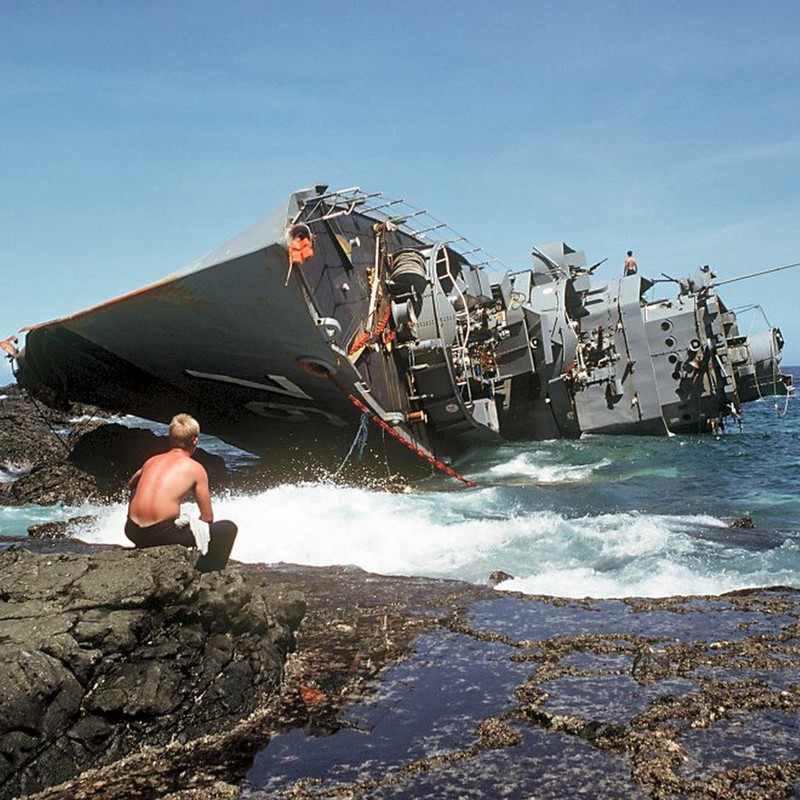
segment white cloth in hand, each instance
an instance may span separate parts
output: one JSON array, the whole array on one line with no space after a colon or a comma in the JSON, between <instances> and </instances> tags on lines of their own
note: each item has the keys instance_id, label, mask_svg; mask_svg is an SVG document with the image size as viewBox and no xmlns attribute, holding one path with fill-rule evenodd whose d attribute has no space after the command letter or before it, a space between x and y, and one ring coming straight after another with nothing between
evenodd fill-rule
<instances>
[{"instance_id":1,"label":"white cloth in hand","mask_svg":"<svg viewBox=\"0 0 800 800\"><path fill-rule=\"evenodd\" d=\"M208 551L210 539L209 523L202 520L195 516L191 516L187 514L183 514L175 520L175 525L181 528L189 526L193 535L197 547L201 554L205 555Z\"/></svg>"}]
</instances>

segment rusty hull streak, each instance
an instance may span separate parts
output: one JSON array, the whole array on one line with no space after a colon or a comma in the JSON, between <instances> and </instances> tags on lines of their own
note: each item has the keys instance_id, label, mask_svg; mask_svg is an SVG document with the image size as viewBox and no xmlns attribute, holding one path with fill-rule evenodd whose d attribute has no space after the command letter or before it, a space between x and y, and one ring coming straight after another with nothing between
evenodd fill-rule
<instances>
[{"instance_id":1,"label":"rusty hull streak","mask_svg":"<svg viewBox=\"0 0 800 800\"><path fill-rule=\"evenodd\" d=\"M177 285L180 278L168 277L160 281L122 295L70 315L20 329L20 333L26 333L57 324L62 324L78 320L92 313L109 308L121 302L147 294L172 300L174 304L186 307L207 307L212 305L211 301L199 299L185 289L179 289Z\"/></svg>"}]
</instances>

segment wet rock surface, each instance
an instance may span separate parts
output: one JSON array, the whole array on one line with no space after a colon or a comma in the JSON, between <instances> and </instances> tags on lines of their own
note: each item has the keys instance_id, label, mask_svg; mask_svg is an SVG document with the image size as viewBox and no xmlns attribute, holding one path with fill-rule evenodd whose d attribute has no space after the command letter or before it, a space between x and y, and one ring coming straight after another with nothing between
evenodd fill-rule
<instances>
[{"instance_id":1,"label":"wet rock surface","mask_svg":"<svg viewBox=\"0 0 800 800\"><path fill-rule=\"evenodd\" d=\"M223 574L200 576L193 569L194 554L177 547L138 552L92 546L71 540L68 520L33 526L26 547L0 551L0 797L76 798L377 798L462 797L785 798L800 797L800 593L790 588L752 590L714 597L580 601L518 595L458 582L371 575L355 568L231 564ZM124 480L164 443L148 431L133 432L95 417L76 424L76 411L39 413L13 386L0 405L0 470L22 476L0 485L0 504L118 500ZM227 479L217 463L206 463L218 487ZM509 576L498 570L488 582L498 585Z\"/></svg>"},{"instance_id":2,"label":"wet rock surface","mask_svg":"<svg viewBox=\"0 0 800 800\"><path fill-rule=\"evenodd\" d=\"M350 706L341 716L346 728L324 740L292 735L275 738L255 761L242 796L250 798L289 797L448 798L475 797L766 798L795 797L800 789L800 628L800 594L793 589L743 591L719 597L616 601L576 601L505 595L477 601L454 611L416 641L416 654L385 672L373 695Z\"/></svg>"},{"instance_id":3,"label":"wet rock surface","mask_svg":"<svg viewBox=\"0 0 800 800\"><path fill-rule=\"evenodd\" d=\"M92 515L83 515L81 516L68 518L67 520L58 520L49 522L33 524L27 528L28 535L34 538L41 539L63 539L68 537L77 531L78 526L94 521L97 518Z\"/></svg>"},{"instance_id":4,"label":"wet rock surface","mask_svg":"<svg viewBox=\"0 0 800 800\"><path fill-rule=\"evenodd\" d=\"M69 449L67 442L60 440L54 431L66 431L69 424L67 415L34 403L15 385L0 387L0 464L0 468L11 474L24 474L30 471L34 465L65 459Z\"/></svg>"},{"instance_id":5,"label":"wet rock surface","mask_svg":"<svg viewBox=\"0 0 800 800\"><path fill-rule=\"evenodd\" d=\"M0 552L0 797L33 793L73 777L88 769L110 764L143 747L151 749L227 731L269 701L281 684L284 662L305 609L302 594L286 586L254 576L247 578L234 569L201 576L195 569L196 554L178 546L140 551L111 548L81 552L36 552L12 546Z\"/></svg>"},{"instance_id":6,"label":"wet rock surface","mask_svg":"<svg viewBox=\"0 0 800 800\"><path fill-rule=\"evenodd\" d=\"M91 695L91 715L127 725L129 749L105 750L100 764L73 775L50 768L50 786L37 793L28 784L26 796L41 798L216 798L241 796L243 781L256 755L275 735L298 731L303 738L331 738L348 726L342 719L343 710L360 698L370 696L383 668L407 657L420 633L437 629L453 608L496 593L487 588L448 581L377 576L352 567L315 568L291 565L231 565L201 594L206 598L232 581L271 587L283 598L305 597L307 611L294 635L296 647L286 658L279 687L266 680L267 691L259 692L250 674L250 692L239 691L240 683L219 687L218 702L235 707L237 714L189 714L194 723L182 722L170 733L159 725L152 736L143 737L142 709L154 711L153 726L164 715L176 717L169 707L173 693L155 690L167 682L161 671L173 663L166 636L149 644L150 672L130 664L138 683L124 692L125 681L95 681L99 689ZM59 565L65 552L92 560L99 548L72 541L36 540L25 546ZM143 552L156 559L164 552L191 568L191 554L178 548L161 548ZM118 667L131 659L135 649L117 634L118 655L108 657ZM234 642L242 636L226 617L216 614L213 623L230 631ZM78 726L76 734L88 740L99 733L94 722ZM213 673L213 664L206 664L207 656L199 656L194 669ZM54 729L62 731L74 723L63 719ZM250 602L246 608L258 618L261 611ZM69 764L75 755L69 750L62 752ZM172 640L187 635L174 628ZM14 796L7 783L2 797ZM125 551L109 548L115 558ZM214 576L202 576L203 584ZM240 716L245 707L253 710Z\"/></svg>"},{"instance_id":7,"label":"wet rock surface","mask_svg":"<svg viewBox=\"0 0 800 800\"><path fill-rule=\"evenodd\" d=\"M349 567L312 568L288 565L233 565L235 575L301 592L308 610L295 635L296 649L287 656L279 688L261 696L249 715L232 724L186 729L186 736L140 744L118 760L42 791L36 798L203 797L387 798L460 797L791 798L800 790L800 592L784 588L752 590L715 597L579 601L517 595L459 582L377 576ZM142 681L128 708L169 702ZM63 547L64 543L40 542L42 549ZM104 700L91 705L97 715Z\"/></svg>"}]
</instances>

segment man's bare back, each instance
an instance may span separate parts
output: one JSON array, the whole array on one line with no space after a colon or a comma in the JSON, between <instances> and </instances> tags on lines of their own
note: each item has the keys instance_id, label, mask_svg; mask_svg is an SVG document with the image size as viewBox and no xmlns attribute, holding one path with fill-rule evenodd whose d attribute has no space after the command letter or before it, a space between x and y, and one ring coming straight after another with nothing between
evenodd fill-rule
<instances>
[{"instance_id":1,"label":"man's bare back","mask_svg":"<svg viewBox=\"0 0 800 800\"><path fill-rule=\"evenodd\" d=\"M207 473L203 466L193 459L190 452L181 448L173 448L168 452L151 457L131 478L130 485L135 491L128 508L128 518L140 526L145 527L167 520L179 518L181 503L192 490L200 512L200 519L213 523L213 517Z\"/></svg>"},{"instance_id":2,"label":"man's bare back","mask_svg":"<svg viewBox=\"0 0 800 800\"><path fill-rule=\"evenodd\" d=\"M201 555L195 564L201 573L223 569L227 563L238 531L236 524L229 520L214 521L211 503L208 476L204 467L192 458L197 446L200 429L197 421L188 414L177 414L170 423L169 430L170 451L149 458L130 480L129 484L133 490L128 510L128 518L125 524L125 536L138 548L148 548L163 545L179 545L200 550ZM181 504L191 491L199 508L201 522L187 516L181 520Z\"/></svg>"}]
</instances>

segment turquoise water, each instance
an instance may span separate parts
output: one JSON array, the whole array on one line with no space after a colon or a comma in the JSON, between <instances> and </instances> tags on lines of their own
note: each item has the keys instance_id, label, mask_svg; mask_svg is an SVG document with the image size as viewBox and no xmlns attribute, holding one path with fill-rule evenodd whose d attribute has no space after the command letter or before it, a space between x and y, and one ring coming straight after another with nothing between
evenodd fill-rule
<instances>
[{"instance_id":1,"label":"turquoise water","mask_svg":"<svg viewBox=\"0 0 800 800\"><path fill-rule=\"evenodd\" d=\"M245 562L324 564L354 564L375 572L459 578L481 583L498 568L516 577L502 586L526 592L582 597L657 596L722 592L738 588L780 584L800 587L800 399L767 398L746 407L743 430L733 429L720 436L652 438L592 436L579 440L511 444L475 450L455 466L477 484L474 489L438 475L415 485L410 493L395 494L322 483L288 484L257 493L215 498L215 515L236 520L241 529L232 557ZM122 535L125 507L88 507L74 508L0 508L0 535L25 536L29 523L89 514L97 515L95 521L77 527L75 535L87 541L128 544ZM749 515L757 527L731 529L731 521ZM234 462L241 457L217 443L218 450ZM379 446L379 437L373 434L367 446Z\"/></svg>"}]
</instances>

